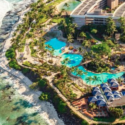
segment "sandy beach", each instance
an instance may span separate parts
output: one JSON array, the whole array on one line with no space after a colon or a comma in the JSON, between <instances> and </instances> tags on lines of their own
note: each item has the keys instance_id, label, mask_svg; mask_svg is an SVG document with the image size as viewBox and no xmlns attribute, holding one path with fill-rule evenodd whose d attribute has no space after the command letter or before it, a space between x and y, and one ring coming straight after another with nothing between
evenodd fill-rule
<instances>
[{"instance_id":1,"label":"sandy beach","mask_svg":"<svg viewBox=\"0 0 125 125\"><path fill-rule=\"evenodd\" d=\"M11 68L11 69L6 65L8 65L8 61L6 57L5 56L6 51L8 50L12 43L11 42L12 36L18 25L21 23L25 13L26 13L30 10L28 7L27 9L21 12L20 14L20 18L18 22L13 27L13 29L10 34L4 45L1 56L0 57L0 65L1 69L5 71L4 75L3 76L5 75L6 79L10 79L13 80L14 84L13 83L13 88L17 90L19 94L20 94L28 101L32 103L33 103L34 107L35 110L38 111L41 116L51 125L64 125L64 122L60 119L59 118L55 109L52 104L48 102L41 101L37 98L40 96L41 92L37 90L36 91L34 90L29 89L29 85L30 85L33 83L19 71L15 71L17 70Z\"/></svg>"}]
</instances>

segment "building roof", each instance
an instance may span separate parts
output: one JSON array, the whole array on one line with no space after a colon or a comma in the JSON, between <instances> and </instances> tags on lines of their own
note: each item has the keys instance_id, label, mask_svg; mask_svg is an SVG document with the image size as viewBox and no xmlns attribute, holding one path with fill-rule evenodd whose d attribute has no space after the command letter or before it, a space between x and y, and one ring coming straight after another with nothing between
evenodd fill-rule
<instances>
[{"instance_id":1,"label":"building roof","mask_svg":"<svg viewBox=\"0 0 125 125\"><path fill-rule=\"evenodd\" d=\"M125 96L125 91L122 91L122 95Z\"/></svg>"},{"instance_id":2,"label":"building roof","mask_svg":"<svg viewBox=\"0 0 125 125\"><path fill-rule=\"evenodd\" d=\"M103 92L111 92L111 89L109 87L106 87L102 88Z\"/></svg>"},{"instance_id":3,"label":"building roof","mask_svg":"<svg viewBox=\"0 0 125 125\"><path fill-rule=\"evenodd\" d=\"M117 91L112 91L112 94L114 95L118 95L121 94Z\"/></svg>"},{"instance_id":4,"label":"building roof","mask_svg":"<svg viewBox=\"0 0 125 125\"><path fill-rule=\"evenodd\" d=\"M104 92L105 96L109 96L113 95L112 92L105 92L105 94Z\"/></svg>"},{"instance_id":5,"label":"building roof","mask_svg":"<svg viewBox=\"0 0 125 125\"><path fill-rule=\"evenodd\" d=\"M96 102L97 100L97 99L94 95L93 97L89 97L88 100L88 102Z\"/></svg>"},{"instance_id":6,"label":"building roof","mask_svg":"<svg viewBox=\"0 0 125 125\"><path fill-rule=\"evenodd\" d=\"M119 93L118 95L114 95L115 100L116 99L120 99L121 97L121 95Z\"/></svg>"},{"instance_id":7,"label":"building roof","mask_svg":"<svg viewBox=\"0 0 125 125\"><path fill-rule=\"evenodd\" d=\"M98 106L103 106L101 107L106 106L106 102L103 100L98 100L97 103Z\"/></svg>"},{"instance_id":8,"label":"building roof","mask_svg":"<svg viewBox=\"0 0 125 125\"><path fill-rule=\"evenodd\" d=\"M94 91L91 93L95 96L100 95L102 95L101 91L99 90L98 91Z\"/></svg>"},{"instance_id":9,"label":"building roof","mask_svg":"<svg viewBox=\"0 0 125 125\"><path fill-rule=\"evenodd\" d=\"M115 82L111 82L109 83L110 87L118 87L119 85L117 81L113 81Z\"/></svg>"},{"instance_id":10,"label":"building roof","mask_svg":"<svg viewBox=\"0 0 125 125\"><path fill-rule=\"evenodd\" d=\"M101 95L97 95L99 96L96 96L98 100L101 100L105 98Z\"/></svg>"},{"instance_id":11,"label":"building roof","mask_svg":"<svg viewBox=\"0 0 125 125\"><path fill-rule=\"evenodd\" d=\"M93 91L100 91L99 87L93 87Z\"/></svg>"},{"instance_id":12,"label":"building roof","mask_svg":"<svg viewBox=\"0 0 125 125\"><path fill-rule=\"evenodd\" d=\"M117 80L115 79L108 79L108 81L107 79L108 83L115 82Z\"/></svg>"},{"instance_id":13,"label":"building roof","mask_svg":"<svg viewBox=\"0 0 125 125\"><path fill-rule=\"evenodd\" d=\"M108 101L113 100L114 100L114 99L113 95L109 95L111 96L106 96L106 97Z\"/></svg>"},{"instance_id":14,"label":"building roof","mask_svg":"<svg viewBox=\"0 0 125 125\"><path fill-rule=\"evenodd\" d=\"M100 88L108 87L108 84L107 83L99 85L102 87Z\"/></svg>"}]
</instances>

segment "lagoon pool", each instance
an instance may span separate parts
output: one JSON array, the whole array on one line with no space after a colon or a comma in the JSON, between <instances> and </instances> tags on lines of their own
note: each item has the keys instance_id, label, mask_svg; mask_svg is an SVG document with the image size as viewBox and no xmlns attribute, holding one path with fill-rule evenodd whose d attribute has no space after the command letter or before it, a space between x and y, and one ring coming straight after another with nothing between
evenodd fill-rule
<instances>
[{"instance_id":1,"label":"lagoon pool","mask_svg":"<svg viewBox=\"0 0 125 125\"><path fill-rule=\"evenodd\" d=\"M80 77L87 83L85 84L92 85L98 85L102 83L106 83L108 79L115 78L115 79L122 76L124 73L125 72L115 73L117 74L105 73L94 73L86 70L83 66L79 66L78 69L82 70L82 71L87 73L80 76L78 77ZM89 80L89 77L92 77L92 79L95 75L97 78L97 80L93 81L94 80ZM76 76L76 73L74 72L75 73L71 73Z\"/></svg>"},{"instance_id":2,"label":"lagoon pool","mask_svg":"<svg viewBox=\"0 0 125 125\"><path fill-rule=\"evenodd\" d=\"M67 58L69 59L69 62L66 64L65 65L69 67L78 66L81 62L83 58L81 55L77 54L63 54L62 57L63 60ZM62 63L63 65L63 62Z\"/></svg>"},{"instance_id":3,"label":"lagoon pool","mask_svg":"<svg viewBox=\"0 0 125 125\"><path fill-rule=\"evenodd\" d=\"M49 41L44 44L47 45L51 46L54 50L54 55L57 56L61 54L62 53L61 48L66 46L66 43L58 40L57 38L54 38Z\"/></svg>"},{"instance_id":4,"label":"lagoon pool","mask_svg":"<svg viewBox=\"0 0 125 125\"><path fill-rule=\"evenodd\" d=\"M64 2L58 6L59 10L65 9L65 10L70 12L74 10L81 2L76 0L71 0ZM69 4L67 5L69 6L65 6L65 3Z\"/></svg>"}]
</instances>

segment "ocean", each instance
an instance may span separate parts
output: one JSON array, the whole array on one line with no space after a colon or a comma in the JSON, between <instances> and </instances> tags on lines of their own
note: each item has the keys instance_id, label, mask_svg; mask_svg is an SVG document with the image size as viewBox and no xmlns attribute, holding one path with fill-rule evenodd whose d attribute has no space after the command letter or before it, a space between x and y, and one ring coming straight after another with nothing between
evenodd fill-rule
<instances>
[{"instance_id":1,"label":"ocean","mask_svg":"<svg viewBox=\"0 0 125 125\"><path fill-rule=\"evenodd\" d=\"M3 74L4 73L0 73L0 120L0 125L48 125L47 121L39 115L39 112L35 110L33 104L30 103L23 98L23 95L19 94L17 90L14 88L13 87L14 82L13 81L8 75L6 75L3 77L2 78ZM13 9L14 5L19 3L23 0L0 0L0 28L2 25L2 21L7 12ZM29 0L24 1L24 0L22 1L26 2Z\"/></svg>"}]
</instances>

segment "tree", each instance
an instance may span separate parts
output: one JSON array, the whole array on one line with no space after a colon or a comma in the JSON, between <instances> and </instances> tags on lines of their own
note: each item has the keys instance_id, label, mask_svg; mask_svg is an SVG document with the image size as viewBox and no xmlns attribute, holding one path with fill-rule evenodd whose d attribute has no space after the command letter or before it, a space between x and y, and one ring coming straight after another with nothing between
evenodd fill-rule
<instances>
[{"instance_id":1,"label":"tree","mask_svg":"<svg viewBox=\"0 0 125 125\"><path fill-rule=\"evenodd\" d=\"M110 55L111 51L110 47L105 43L103 43L101 44L93 45L91 48L92 50L100 55Z\"/></svg>"},{"instance_id":2,"label":"tree","mask_svg":"<svg viewBox=\"0 0 125 125\"><path fill-rule=\"evenodd\" d=\"M121 23L120 28L123 34L124 33L125 35L125 17L122 17L119 19L120 25Z\"/></svg>"},{"instance_id":3,"label":"tree","mask_svg":"<svg viewBox=\"0 0 125 125\"><path fill-rule=\"evenodd\" d=\"M46 80L48 79L40 79L38 82L38 86L41 88L45 87L48 81Z\"/></svg>"},{"instance_id":4,"label":"tree","mask_svg":"<svg viewBox=\"0 0 125 125\"><path fill-rule=\"evenodd\" d=\"M72 43L73 41L73 36L70 34L67 36L68 42Z\"/></svg>"},{"instance_id":5,"label":"tree","mask_svg":"<svg viewBox=\"0 0 125 125\"><path fill-rule=\"evenodd\" d=\"M42 93L39 98L40 100L44 101L48 101L50 97L51 96L47 93Z\"/></svg>"},{"instance_id":6,"label":"tree","mask_svg":"<svg viewBox=\"0 0 125 125\"><path fill-rule=\"evenodd\" d=\"M110 107L109 110L112 116L115 116L113 117L118 118L122 116L123 114L123 110L120 108L118 108Z\"/></svg>"},{"instance_id":7,"label":"tree","mask_svg":"<svg viewBox=\"0 0 125 125\"><path fill-rule=\"evenodd\" d=\"M66 111L66 103L64 103L64 102L60 100L57 106L58 107L58 111L61 113L65 113Z\"/></svg>"},{"instance_id":8,"label":"tree","mask_svg":"<svg viewBox=\"0 0 125 125\"><path fill-rule=\"evenodd\" d=\"M93 110L97 108L97 105L93 103L90 103L89 106L91 110Z\"/></svg>"},{"instance_id":9,"label":"tree","mask_svg":"<svg viewBox=\"0 0 125 125\"><path fill-rule=\"evenodd\" d=\"M93 29L92 28L91 33L96 34L98 32L97 29Z\"/></svg>"},{"instance_id":10,"label":"tree","mask_svg":"<svg viewBox=\"0 0 125 125\"><path fill-rule=\"evenodd\" d=\"M86 33L82 32L78 35L81 37L87 38L86 37Z\"/></svg>"},{"instance_id":11,"label":"tree","mask_svg":"<svg viewBox=\"0 0 125 125\"><path fill-rule=\"evenodd\" d=\"M69 58L65 58L62 62L64 65L68 64L70 60Z\"/></svg>"},{"instance_id":12,"label":"tree","mask_svg":"<svg viewBox=\"0 0 125 125\"><path fill-rule=\"evenodd\" d=\"M110 16L107 20L107 27L106 31L109 36L112 36L116 30L116 26L114 21Z\"/></svg>"},{"instance_id":13,"label":"tree","mask_svg":"<svg viewBox=\"0 0 125 125\"><path fill-rule=\"evenodd\" d=\"M82 44L84 47L89 48L91 47L91 45L90 41L86 40L84 40Z\"/></svg>"},{"instance_id":14,"label":"tree","mask_svg":"<svg viewBox=\"0 0 125 125\"><path fill-rule=\"evenodd\" d=\"M120 38L121 42L125 43L125 33L121 34Z\"/></svg>"},{"instance_id":15,"label":"tree","mask_svg":"<svg viewBox=\"0 0 125 125\"><path fill-rule=\"evenodd\" d=\"M90 76L86 78L87 83L89 83L90 82L94 79Z\"/></svg>"}]
</instances>

